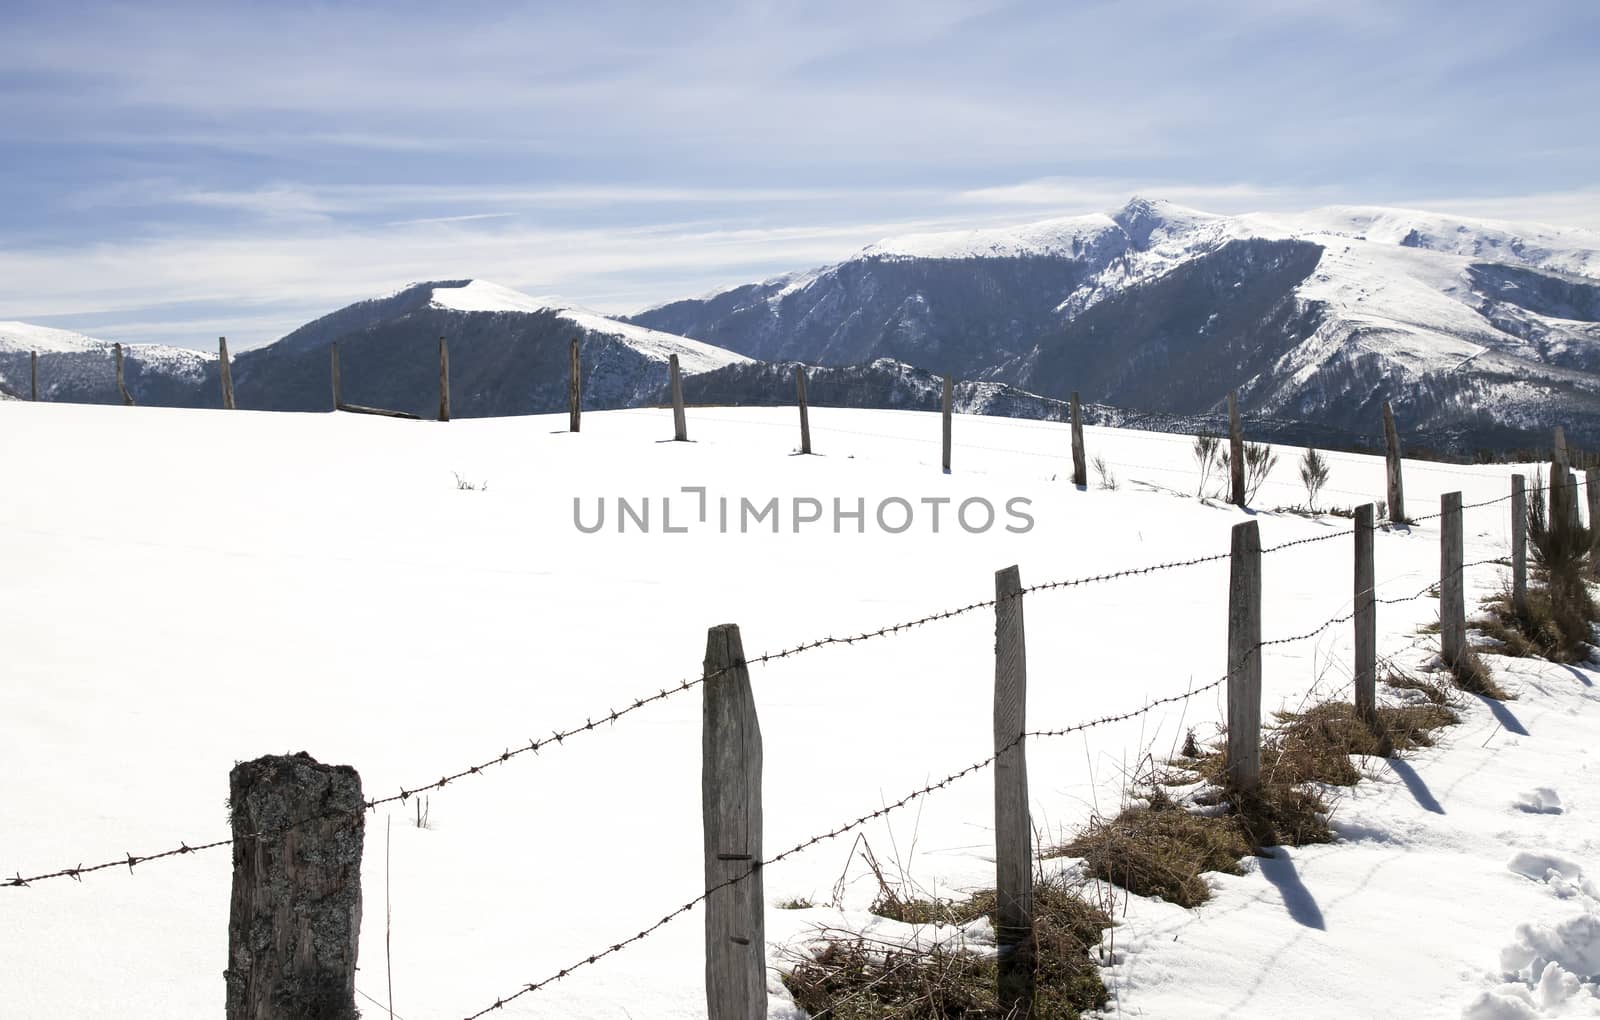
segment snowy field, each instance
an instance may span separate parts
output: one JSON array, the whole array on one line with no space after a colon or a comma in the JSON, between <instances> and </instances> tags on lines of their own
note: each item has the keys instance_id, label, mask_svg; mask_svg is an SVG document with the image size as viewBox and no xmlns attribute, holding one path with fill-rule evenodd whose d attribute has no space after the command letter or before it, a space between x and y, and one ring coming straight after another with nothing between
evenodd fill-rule
<instances>
[{"instance_id":1,"label":"snowy field","mask_svg":"<svg viewBox=\"0 0 1600 1020\"><path fill-rule=\"evenodd\" d=\"M0 625L9 668L0 692L0 873L27 875L226 837L227 772L236 760L298 750L359 768L369 798L423 783L699 674L708 626L738 622L748 656L992 598L994 570L1019 563L1024 585L1224 552L1241 511L1198 501L1188 438L1088 428L1088 451L1109 461L1119 489L1074 489L1064 425L959 416L953 474L942 474L936 414L813 408L814 457L799 457L794 409L690 409L690 444L671 444L671 411L591 412L572 436L563 415L421 424L360 417L3 403L0 415L7 495L0 505ZM1596 851L1595 675L1579 669L1490 658L1513 703L1473 702L1439 747L1390 763L1336 801L1337 842L1252 861L1244 877L1213 876L1217 897L1195 912L1135 898L1109 934L1114 1015L1154 1017L1466 1017L1476 1020L1599 1014L1600 916L1589 868ZM393 1011L402 1020L463 1017L641 929L701 892L700 695L694 690L431 795L426 829L408 805L368 816L359 987L368 1016L385 1015L385 827L390 824ZM982 610L874 641L810 652L751 670L765 744L765 846L769 856L990 754L993 614ZM221 1009L230 875L227 849L0 891L0 1013L7 1017L195 1017ZM1211 683L1225 671L1226 561L1027 596L1030 730L1063 727ZM1219 689L1131 721L1027 747L1035 825L1052 840L1115 808L1143 755L1167 756L1189 727L1213 735L1224 705ZM635 1019L703 1017L702 915L696 910L618 954L509 1005L498 1016ZM924 891L948 894L993 883L990 772L981 771L861 831L877 858ZM865 912L877 890L847 835L767 869L769 964L791 959L818 925L900 929ZM1297 634L1350 610L1350 521L1259 512L1264 546L1337 531L1342 537L1265 556L1264 638ZM1349 689L1350 626L1265 654L1265 712ZM1438 578L1438 521L1376 537L1379 598L1411 596ZM1511 468L1406 464L1409 513L1436 513L1441 492L1461 489L1468 504L1506 495ZM1436 601L1379 606L1379 651L1412 668L1428 659ZM1323 502L1346 506L1384 497L1382 460L1337 453ZM1467 561L1506 553L1510 504L1466 511ZM782 533L716 528L718 498L782 501ZM1261 509L1305 502L1289 449L1255 505ZM952 521L953 505L975 496L1000 511L994 529L972 535ZM616 533L616 498L652 500L651 533ZM917 510L903 534L882 532L871 512L892 496ZM832 530L833 499L867 503L866 535ZM1468 571L1469 600L1498 589L1503 572L1489 565ZM791 530L793 498L820 500L824 520ZM588 523L604 498L607 527L588 535L573 525L575 496ZM1011 499L1027 498L1032 530L1006 532ZM773 975L772 1017L799 1017ZM832 903L839 887L843 906L779 911L785 899ZM921 501L950 498L936 533Z\"/></svg>"}]
</instances>

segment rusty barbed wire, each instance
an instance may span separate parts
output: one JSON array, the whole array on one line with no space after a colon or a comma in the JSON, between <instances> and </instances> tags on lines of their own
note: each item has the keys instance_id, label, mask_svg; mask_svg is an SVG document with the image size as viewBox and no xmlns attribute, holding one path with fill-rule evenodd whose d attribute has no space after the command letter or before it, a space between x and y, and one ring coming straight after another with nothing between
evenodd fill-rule
<instances>
[{"instance_id":1,"label":"rusty barbed wire","mask_svg":"<svg viewBox=\"0 0 1600 1020\"><path fill-rule=\"evenodd\" d=\"M829 636L761 654L658 690L620 708L611 708L601 715L586 717L584 723L537 738L429 782L363 802L368 812L390 803L404 803L412 797L439 789L522 756L611 724L647 706L688 691L739 668L791 658L822 647L848 645L894 635L935 622L954 618L1035 592L1059 590L1228 560L1232 553L1226 552L1026 586L1014 594L980 601L874 629L840 637ZM25 888L36 882L65 877L81 881L82 875L124 866L131 870L139 864L185 855L285 832L333 815L317 815L271 832L262 832L190 846L185 841L172 849L145 855L124 854L124 858L26 876L17 871L12 878L0 879L0 888ZM1350 532L1342 529L1262 548L1264 555L1303 545L1349 536ZM1513 498L1509 495L1463 506L1463 511L1501 503ZM1386 605L1420 599L1424 593L1397 600L1375 600ZM1443 513L1413 519L1413 523L1438 517ZM1493 560L1465 564L1462 569L1487 563ZM1550 485L1528 489L1549 490ZM1385 525L1375 524L1373 530L1381 530Z\"/></svg>"}]
</instances>

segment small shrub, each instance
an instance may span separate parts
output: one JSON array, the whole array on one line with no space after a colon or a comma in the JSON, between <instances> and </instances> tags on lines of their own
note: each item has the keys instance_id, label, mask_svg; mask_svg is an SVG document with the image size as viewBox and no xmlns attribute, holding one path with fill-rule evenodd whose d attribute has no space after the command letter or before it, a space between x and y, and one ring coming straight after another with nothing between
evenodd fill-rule
<instances>
[{"instance_id":1,"label":"small shrub","mask_svg":"<svg viewBox=\"0 0 1600 1020\"><path fill-rule=\"evenodd\" d=\"M1308 507L1315 512L1318 495L1328 479L1330 470L1327 460L1313 448L1308 447L1299 463L1299 473L1308 495Z\"/></svg>"},{"instance_id":2,"label":"small shrub","mask_svg":"<svg viewBox=\"0 0 1600 1020\"><path fill-rule=\"evenodd\" d=\"M453 472L455 478L458 491L487 491L487 482L477 483L469 480L458 472Z\"/></svg>"},{"instance_id":3,"label":"small shrub","mask_svg":"<svg viewBox=\"0 0 1600 1020\"><path fill-rule=\"evenodd\" d=\"M1199 476L1196 493L1196 497L1203 498L1212 471L1219 462L1220 452L1220 437L1202 432L1195 437L1193 452L1199 471Z\"/></svg>"},{"instance_id":4,"label":"small shrub","mask_svg":"<svg viewBox=\"0 0 1600 1020\"><path fill-rule=\"evenodd\" d=\"M1099 489L1115 491L1119 486L1116 476L1102 456L1098 455L1093 458L1092 464L1097 476L1097 481Z\"/></svg>"},{"instance_id":5,"label":"small shrub","mask_svg":"<svg viewBox=\"0 0 1600 1020\"><path fill-rule=\"evenodd\" d=\"M808 897L794 897L780 901L777 905L778 909L783 910L803 910L815 908L816 904Z\"/></svg>"},{"instance_id":6,"label":"small shrub","mask_svg":"<svg viewBox=\"0 0 1600 1020\"><path fill-rule=\"evenodd\" d=\"M1253 503L1257 494L1278 462L1278 455L1272 451L1271 445L1246 442L1244 446L1245 476L1245 504ZM1228 493L1231 501L1231 451L1225 448L1219 452L1217 460L1224 476L1223 491Z\"/></svg>"}]
</instances>

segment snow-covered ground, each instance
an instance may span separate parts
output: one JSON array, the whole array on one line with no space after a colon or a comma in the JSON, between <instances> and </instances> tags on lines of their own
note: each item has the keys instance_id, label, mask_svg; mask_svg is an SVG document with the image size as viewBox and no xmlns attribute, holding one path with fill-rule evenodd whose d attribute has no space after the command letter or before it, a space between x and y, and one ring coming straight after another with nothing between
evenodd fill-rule
<instances>
[{"instance_id":1,"label":"snow-covered ground","mask_svg":"<svg viewBox=\"0 0 1600 1020\"><path fill-rule=\"evenodd\" d=\"M562 415L420 424L360 417L6 403L0 412L7 495L0 512L0 632L9 665L0 693L0 873L25 875L226 837L227 771L237 759L298 750L359 768L369 797L423 783L698 674L708 626L739 622L748 656L990 598L995 570L1018 563L1026 585L1226 551L1239 510L1199 502L1187 438L1089 428L1089 454L1106 458L1120 488L1074 490L1063 425L958 417L953 473L941 473L936 414L813 408L814 457L800 457L793 409L691 409L689 444L672 444L670 411L591 412L572 436ZM1134 899L1108 937L1115 1013L1153 1017L1528 1017L1596 1014L1600 945L1593 860L1595 677L1584 670L1491 659L1518 699L1503 707L1475 701L1438 748L1385 764L1335 805L1341 842L1256 860L1197 912ZM408 806L368 817L360 992L384 1001L386 826L395 1015L461 1018L645 927L701 891L700 702L694 690L431 795L426 829ZM765 745L765 847L769 856L990 754L993 620L980 610L883 639L811 652L752 669ZM9 1017L193 1017L221 1008L230 862L225 849L0 892L0 1012ZM1061 727L1211 683L1225 670L1226 562L1027 596L1030 729ZM1168 754L1190 726L1212 734L1223 707L1218 691L1131 721L1028 746L1035 825L1054 837L1115 806L1140 756ZM620 953L505 1007L505 1016L592 1018L703 1017L702 917L695 911ZM992 784L983 771L861 830L877 857L924 889L950 894L991 883ZM1265 637L1294 635L1348 610L1351 598L1349 521L1259 512L1264 544L1341 534L1265 557ZM769 963L790 959L818 924L895 928L865 912L877 889L851 851L852 833L767 868ZM1265 654L1266 710L1346 687L1352 635L1344 625ZM1411 596L1438 576L1438 521L1377 536L1379 597ZM1424 516L1455 488L1471 503L1505 495L1510 468L1407 464L1408 511ZM1428 598L1380 609L1380 652L1417 666L1432 643L1416 634L1437 606ZM1381 460L1336 454L1325 502L1348 505L1384 496ZM1506 503L1466 512L1468 561L1505 552L1510 509ZM719 498L781 501L782 533L717 528ZM1288 450L1256 504L1264 510L1305 500ZM651 499L651 534L616 533L616 498ZM996 527L973 535L953 520L956 504L978 496L998 508ZM886 534L872 512L891 496L913 505L911 528ZM832 530L833 500L866 507L865 534ZM820 500L824 521L791 530L794 498ZM1497 588L1500 571L1478 566L1467 575L1469 598ZM1035 525L1008 533L1008 501L1022 497ZM575 497L588 525L604 498L607 527L589 535L574 526ZM778 910L791 897L829 903L840 886L842 907ZM774 976L773 1017L795 1016ZM937 532L923 500L946 498Z\"/></svg>"}]
</instances>

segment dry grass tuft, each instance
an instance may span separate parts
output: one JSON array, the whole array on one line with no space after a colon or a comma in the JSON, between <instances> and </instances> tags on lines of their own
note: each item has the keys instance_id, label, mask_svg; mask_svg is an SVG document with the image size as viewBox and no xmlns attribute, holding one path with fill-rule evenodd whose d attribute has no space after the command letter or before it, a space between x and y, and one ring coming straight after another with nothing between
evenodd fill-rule
<instances>
[{"instance_id":1,"label":"dry grass tuft","mask_svg":"<svg viewBox=\"0 0 1600 1020\"><path fill-rule=\"evenodd\" d=\"M1071 842L1045 852L1044 857L1082 857L1086 873L1142 896L1156 897L1186 907L1195 907L1209 900L1212 891L1202 876L1206 871L1243 874L1238 862L1254 849L1232 817L1196 814L1180 806L1161 793L1147 806L1131 806L1113 818L1096 820Z\"/></svg>"},{"instance_id":2,"label":"dry grass tuft","mask_svg":"<svg viewBox=\"0 0 1600 1020\"><path fill-rule=\"evenodd\" d=\"M896 946L854 935L829 938L814 956L801 962L782 978L798 1005L812 1016L841 1020L877 1020L890 1015L908 1020L941 1020L999 1016L995 958L944 945L925 951ZM1111 921L1106 914L1082 899L1063 879L1037 881L1034 888L1036 991L1032 1016L1041 1020L1074 1020L1105 1005L1108 999L1093 952ZM993 889L977 893L970 901L934 908L973 920L991 913L996 902Z\"/></svg>"},{"instance_id":3,"label":"dry grass tuft","mask_svg":"<svg viewBox=\"0 0 1600 1020\"><path fill-rule=\"evenodd\" d=\"M1375 720L1370 724L1359 716L1353 704L1342 702L1324 702L1302 712L1281 712L1276 715L1277 724L1263 755L1263 769L1272 774L1274 782L1292 784L1312 782L1346 786L1354 785L1362 778L1351 758L1355 756L1385 757L1433 744L1432 731L1459 722L1459 717L1447 704L1434 701L1431 696L1423 705L1378 706Z\"/></svg>"},{"instance_id":4,"label":"dry grass tuft","mask_svg":"<svg viewBox=\"0 0 1600 1020\"><path fill-rule=\"evenodd\" d=\"M1501 701L1511 700L1511 695L1498 685L1489 667L1476 652L1469 648L1465 652L1455 664L1449 667L1449 672L1458 688L1466 692Z\"/></svg>"}]
</instances>

